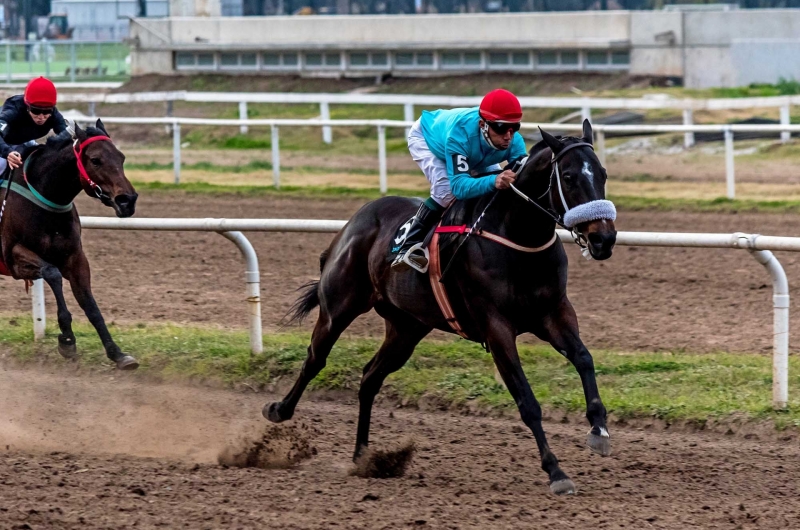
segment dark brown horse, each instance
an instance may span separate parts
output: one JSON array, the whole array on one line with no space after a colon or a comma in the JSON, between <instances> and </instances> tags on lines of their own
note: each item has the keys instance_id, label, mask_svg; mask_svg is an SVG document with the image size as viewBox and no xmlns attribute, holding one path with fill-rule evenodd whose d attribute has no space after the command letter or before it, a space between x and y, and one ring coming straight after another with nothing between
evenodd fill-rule
<instances>
[{"instance_id":1,"label":"dark brown horse","mask_svg":"<svg viewBox=\"0 0 800 530\"><path fill-rule=\"evenodd\" d=\"M13 171L0 188L4 206L0 224L0 259L14 278L30 281L44 279L53 291L57 304L58 323L61 333L58 338L58 351L65 358L77 357L76 341L71 326L72 318L65 301L62 285L62 277L68 280L77 301L100 336L107 355L119 369L130 370L138 367L137 360L123 353L113 340L92 294L90 267L82 248L79 216L73 202L82 190L112 208L118 217L131 217L134 213L137 196L123 169L124 156L112 142L101 121L97 120L96 126L83 131L75 125L75 138L58 136L48 139L47 143L28 156L24 166Z\"/></svg>"},{"instance_id":2,"label":"dark brown horse","mask_svg":"<svg viewBox=\"0 0 800 530\"><path fill-rule=\"evenodd\" d=\"M588 447L604 456L611 452L605 412L597 387L592 356L580 339L576 315L566 293L568 260L560 240L540 252L522 252L483 237L473 237L464 244L447 275L445 285L458 320L469 338L486 344L507 387L516 402L523 421L533 432L553 493L574 493L575 485L561 469L546 440L541 421L541 409L524 374L515 344L517 335L528 332L548 342L574 364L582 380L590 426ZM283 401L266 405L262 414L274 423L290 419L307 384L323 369L332 346L356 317L374 308L386 321L385 341L364 369L359 394L360 408L354 459L368 446L372 403L385 378L405 365L419 341L433 329L452 332L435 299L429 277L412 270L392 270L386 256L396 230L413 214L418 204L409 198L387 197L363 206L335 238L321 257L321 276L297 302L294 318L302 318L319 304L320 310L306 359L295 385ZM515 189L453 205L442 225L472 225L483 215L480 228L526 248L540 247L553 240L557 220L573 226L585 237L587 249L596 260L610 257L616 238L614 205L604 200L606 173L592 149L592 128L584 121L583 138L556 138L543 132L544 140L533 147L527 163L518 173ZM453 243L441 255L443 264L453 255ZM442 235L461 242L465 235Z\"/></svg>"}]
</instances>

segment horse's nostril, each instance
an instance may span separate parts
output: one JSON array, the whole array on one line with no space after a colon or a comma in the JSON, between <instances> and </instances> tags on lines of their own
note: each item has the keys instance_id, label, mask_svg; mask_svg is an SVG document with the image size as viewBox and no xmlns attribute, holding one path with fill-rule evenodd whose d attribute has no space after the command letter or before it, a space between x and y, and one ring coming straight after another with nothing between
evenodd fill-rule
<instances>
[{"instance_id":1,"label":"horse's nostril","mask_svg":"<svg viewBox=\"0 0 800 530\"><path fill-rule=\"evenodd\" d=\"M114 199L118 206L122 207L126 207L134 204L137 198L137 195L129 195L125 194L123 195L119 195Z\"/></svg>"},{"instance_id":2,"label":"horse's nostril","mask_svg":"<svg viewBox=\"0 0 800 530\"><path fill-rule=\"evenodd\" d=\"M603 236L601 234L594 232L596 233L591 233L587 236L589 243L595 246L599 246L603 244L603 240L604 240Z\"/></svg>"}]
</instances>

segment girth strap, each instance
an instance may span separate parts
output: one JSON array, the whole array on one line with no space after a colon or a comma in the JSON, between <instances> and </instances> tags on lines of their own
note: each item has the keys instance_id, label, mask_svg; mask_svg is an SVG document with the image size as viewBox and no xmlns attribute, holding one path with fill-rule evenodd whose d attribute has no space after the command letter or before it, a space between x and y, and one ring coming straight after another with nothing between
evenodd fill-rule
<instances>
[{"instance_id":1,"label":"girth strap","mask_svg":"<svg viewBox=\"0 0 800 530\"><path fill-rule=\"evenodd\" d=\"M464 338L469 338L460 325L451 306L445 285L440 282L442 273L439 252L439 233L473 234L495 242L518 251L529 253L541 252L552 246L556 241L558 236L555 232L550 240L542 246L536 247L524 247L498 235L478 229L473 231L465 225L455 226L441 226L441 221L435 230L429 246L429 266L428 273L432 289L439 308L448 324L455 333Z\"/></svg>"}]
</instances>

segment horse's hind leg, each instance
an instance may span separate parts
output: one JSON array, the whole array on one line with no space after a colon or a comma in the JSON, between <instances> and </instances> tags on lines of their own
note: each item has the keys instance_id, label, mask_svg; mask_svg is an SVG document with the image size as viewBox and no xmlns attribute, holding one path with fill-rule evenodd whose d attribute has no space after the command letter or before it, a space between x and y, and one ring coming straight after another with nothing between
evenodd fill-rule
<instances>
[{"instance_id":1,"label":"horse's hind leg","mask_svg":"<svg viewBox=\"0 0 800 530\"><path fill-rule=\"evenodd\" d=\"M558 461L548 445L542 423L542 415L541 408L533 393L522 368L515 341L515 333L511 326L497 318L490 320L490 327L487 337L487 342L496 365L507 387L519 409L521 419L531 430L534 436L540 453L542 469L548 474L550 481L550 488L553 493L560 494L571 494L575 492L575 485L560 468Z\"/></svg>"},{"instance_id":2,"label":"horse's hind leg","mask_svg":"<svg viewBox=\"0 0 800 530\"><path fill-rule=\"evenodd\" d=\"M582 383L587 407L586 416L591 426L587 439L587 443L591 450L603 456L608 456L611 450L610 439L606 423L607 412L600 398L592 356L581 340L579 334L577 317L571 304L565 297L561 304L549 315L543 320L542 329L535 334L542 339L548 342L558 351L572 362L580 376Z\"/></svg>"},{"instance_id":3,"label":"horse's hind leg","mask_svg":"<svg viewBox=\"0 0 800 530\"><path fill-rule=\"evenodd\" d=\"M364 368L359 394L359 415L354 460L360 456L369 444L369 437L372 407L376 396L387 376L401 368L408 360L419 342L430 332L431 328L423 325L418 321L402 314L393 315L391 319L384 316L384 312L379 311L386 320L386 329L384 342L374 356Z\"/></svg>"},{"instance_id":4,"label":"horse's hind leg","mask_svg":"<svg viewBox=\"0 0 800 530\"><path fill-rule=\"evenodd\" d=\"M319 316L312 334L311 344L308 348L308 354L300 373L293 387L283 400L266 405L261 414L270 421L277 423L291 419L298 403L307 386L325 366L328 355L341 334L357 317L371 309L370 298L371 292L366 285L354 285L338 278L334 280L325 282L321 299Z\"/></svg>"}]
</instances>

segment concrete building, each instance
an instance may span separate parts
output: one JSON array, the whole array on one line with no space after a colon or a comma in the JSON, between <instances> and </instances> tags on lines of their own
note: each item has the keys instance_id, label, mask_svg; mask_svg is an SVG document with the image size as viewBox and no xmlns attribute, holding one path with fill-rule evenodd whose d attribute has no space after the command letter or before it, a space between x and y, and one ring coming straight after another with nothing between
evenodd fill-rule
<instances>
[{"instance_id":1,"label":"concrete building","mask_svg":"<svg viewBox=\"0 0 800 530\"><path fill-rule=\"evenodd\" d=\"M171 0L199 5L213 16L139 20L131 24L133 74L206 72L290 74L321 76L360 76L385 74L419 76L488 71L521 72L592 71L681 78L689 88L742 86L755 82L775 83L780 77L800 79L800 10L666 11L634 11L437 15L246 17L218 17L220 0Z\"/></svg>"},{"instance_id":2,"label":"concrete building","mask_svg":"<svg viewBox=\"0 0 800 530\"><path fill-rule=\"evenodd\" d=\"M169 15L169 4L167 0L51 0L51 13L56 14L66 14L69 26L74 28L73 39L78 40L89 40L120 41L128 36L129 17L140 16L141 4L146 4L146 17L165 17Z\"/></svg>"}]
</instances>

